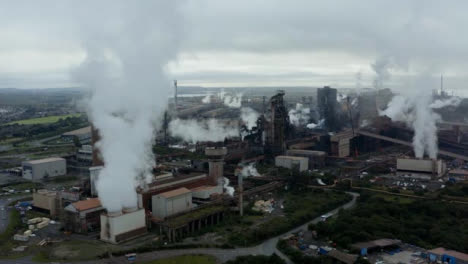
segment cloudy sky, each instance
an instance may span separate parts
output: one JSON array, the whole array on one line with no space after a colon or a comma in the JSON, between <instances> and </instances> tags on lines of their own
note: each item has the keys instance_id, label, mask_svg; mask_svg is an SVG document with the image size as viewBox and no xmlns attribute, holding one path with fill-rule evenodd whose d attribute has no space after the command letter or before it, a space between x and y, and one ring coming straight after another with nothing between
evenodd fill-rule
<instances>
[{"instance_id":1,"label":"cloudy sky","mask_svg":"<svg viewBox=\"0 0 468 264\"><path fill-rule=\"evenodd\" d=\"M170 78L177 78L182 85L219 86L317 86L330 85L341 88L372 87L378 70L381 74L383 87L399 87L408 84L413 76L422 74L433 79L434 87L438 86L440 74L444 74L446 87L460 92L468 78L468 36L465 32L468 25L468 1L395 0L391 1L367 0L288 1L272 0L242 0L230 1L208 0L181 0L179 15L169 18L182 26L178 57L166 66ZM119 23L119 21L108 21L108 12L126 12L110 8L103 4L95 5L93 1L54 1L16 1L0 0L0 87L34 88L75 86L70 77L70 71L82 62L86 56L80 33L95 23Z\"/></svg>"}]
</instances>

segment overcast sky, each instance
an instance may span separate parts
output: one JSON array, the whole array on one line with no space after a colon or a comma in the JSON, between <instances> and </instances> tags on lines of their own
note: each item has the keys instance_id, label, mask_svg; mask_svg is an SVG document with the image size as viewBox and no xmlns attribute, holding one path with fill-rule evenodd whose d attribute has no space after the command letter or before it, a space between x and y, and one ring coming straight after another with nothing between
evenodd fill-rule
<instances>
[{"instance_id":1,"label":"overcast sky","mask_svg":"<svg viewBox=\"0 0 468 264\"><path fill-rule=\"evenodd\" d=\"M248 0L222 1L218 0L190 0L181 2L181 15L173 18L176 23L182 23L184 32L178 59L166 66L169 74L183 85L218 86L316 86L331 85L338 88L371 87L376 74L371 66L379 58L388 61L390 77L383 82L386 87L405 86L414 75L422 74L432 77L435 88L439 85L439 75L444 73L446 88L462 90L468 78L468 15L468 1L354 0L300 1ZM34 88L75 86L69 77L70 70L80 64L86 56L78 33L94 23L107 20L107 12L126 12L122 10L107 9L104 5L95 6L94 1L21 1L0 0L0 87Z\"/></svg>"}]
</instances>

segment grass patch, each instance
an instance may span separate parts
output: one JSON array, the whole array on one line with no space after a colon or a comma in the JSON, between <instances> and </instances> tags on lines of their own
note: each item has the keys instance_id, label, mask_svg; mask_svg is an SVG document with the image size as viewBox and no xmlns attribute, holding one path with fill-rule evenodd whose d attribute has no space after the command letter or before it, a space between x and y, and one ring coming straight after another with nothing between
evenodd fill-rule
<instances>
[{"instance_id":1,"label":"grass patch","mask_svg":"<svg viewBox=\"0 0 468 264\"><path fill-rule=\"evenodd\" d=\"M313 190L306 190L298 192L290 192L285 194L284 209L285 216L276 216L258 225L252 226L251 221L241 220L235 229L232 224L226 227L226 233L230 244L238 246L248 246L257 244L271 237L284 233L321 215L351 200L351 196L341 192L329 191L318 189Z\"/></svg>"},{"instance_id":2,"label":"grass patch","mask_svg":"<svg viewBox=\"0 0 468 264\"><path fill-rule=\"evenodd\" d=\"M180 256L167 258L163 259L141 262L143 264L214 264L216 263L216 259L214 257L205 255L183 255L185 256Z\"/></svg>"},{"instance_id":3,"label":"grass patch","mask_svg":"<svg viewBox=\"0 0 468 264\"><path fill-rule=\"evenodd\" d=\"M25 125L44 124L48 124L57 122L61 119L65 119L71 117L79 117L83 114L80 113L78 114L73 114L61 115L51 116L36 118L13 121L6 124L4 125L10 125L14 124Z\"/></svg>"}]
</instances>

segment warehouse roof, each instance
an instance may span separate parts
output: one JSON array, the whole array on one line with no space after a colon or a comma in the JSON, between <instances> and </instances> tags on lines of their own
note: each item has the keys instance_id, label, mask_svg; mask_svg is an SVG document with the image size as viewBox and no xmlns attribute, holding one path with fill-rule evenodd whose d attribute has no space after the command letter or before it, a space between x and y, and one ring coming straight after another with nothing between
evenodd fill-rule
<instances>
[{"instance_id":1,"label":"warehouse roof","mask_svg":"<svg viewBox=\"0 0 468 264\"><path fill-rule=\"evenodd\" d=\"M463 253L461 252L450 250L445 249L445 248L440 247L427 251L430 253L438 255L448 255L456 258L457 259L464 261L468 261L468 254Z\"/></svg>"},{"instance_id":2,"label":"warehouse roof","mask_svg":"<svg viewBox=\"0 0 468 264\"><path fill-rule=\"evenodd\" d=\"M297 160L309 160L305 157L301 157L291 156L287 156L281 155L283 156L276 156L276 158L284 159Z\"/></svg>"},{"instance_id":3,"label":"warehouse roof","mask_svg":"<svg viewBox=\"0 0 468 264\"><path fill-rule=\"evenodd\" d=\"M170 198L192 192L190 190L184 187L173 190L159 194L159 196L161 196L165 198Z\"/></svg>"},{"instance_id":4,"label":"warehouse roof","mask_svg":"<svg viewBox=\"0 0 468 264\"><path fill-rule=\"evenodd\" d=\"M212 186L204 185L202 186L201 186L194 188L191 189L192 193L193 192L199 191L210 190L218 187L216 186Z\"/></svg>"},{"instance_id":5,"label":"warehouse roof","mask_svg":"<svg viewBox=\"0 0 468 264\"><path fill-rule=\"evenodd\" d=\"M359 249L364 248L368 248L385 247L398 244L401 243L401 240L393 239L380 239L371 241L366 242L356 243L350 246L354 247L352 248L357 248Z\"/></svg>"},{"instance_id":6,"label":"warehouse roof","mask_svg":"<svg viewBox=\"0 0 468 264\"><path fill-rule=\"evenodd\" d=\"M25 161L24 163L34 164L38 164L51 162L58 161L65 161L65 159L57 157L53 157L51 158L47 158L35 160Z\"/></svg>"},{"instance_id":7,"label":"warehouse roof","mask_svg":"<svg viewBox=\"0 0 468 264\"><path fill-rule=\"evenodd\" d=\"M289 149L291 150L287 150L288 155L293 154L302 154L316 156L326 156L327 154L326 152L322 151L309 150L297 149Z\"/></svg>"},{"instance_id":8,"label":"warehouse roof","mask_svg":"<svg viewBox=\"0 0 468 264\"><path fill-rule=\"evenodd\" d=\"M83 211L99 207L101 207L101 203L99 199L97 198L91 198L89 199L80 201L70 204L78 211Z\"/></svg>"},{"instance_id":9,"label":"warehouse roof","mask_svg":"<svg viewBox=\"0 0 468 264\"><path fill-rule=\"evenodd\" d=\"M79 129L67 132L62 134L62 136L76 136L91 133L91 126L87 126L89 127L86 127Z\"/></svg>"}]
</instances>

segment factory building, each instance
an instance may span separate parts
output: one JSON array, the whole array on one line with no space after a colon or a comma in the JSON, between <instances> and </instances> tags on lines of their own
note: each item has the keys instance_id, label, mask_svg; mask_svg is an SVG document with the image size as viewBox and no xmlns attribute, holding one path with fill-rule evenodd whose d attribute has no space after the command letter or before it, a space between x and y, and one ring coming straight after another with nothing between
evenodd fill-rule
<instances>
[{"instance_id":1,"label":"factory building","mask_svg":"<svg viewBox=\"0 0 468 264\"><path fill-rule=\"evenodd\" d=\"M431 174L435 177L441 176L445 173L446 169L445 163L441 160L423 159L401 158L397 159L397 171L404 171L422 173Z\"/></svg>"},{"instance_id":2,"label":"factory building","mask_svg":"<svg viewBox=\"0 0 468 264\"><path fill-rule=\"evenodd\" d=\"M337 115L338 106L337 97L337 90L329 87L330 86L325 86L325 87L317 89L317 102L320 118L325 120L325 127L330 131L338 131L340 126Z\"/></svg>"},{"instance_id":3,"label":"factory building","mask_svg":"<svg viewBox=\"0 0 468 264\"><path fill-rule=\"evenodd\" d=\"M64 140L70 142L74 142L75 138L81 143L79 144L89 144L91 140L91 126L89 126L83 128L67 132L62 134L61 137Z\"/></svg>"},{"instance_id":4,"label":"factory building","mask_svg":"<svg viewBox=\"0 0 468 264\"><path fill-rule=\"evenodd\" d=\"M434 248L436 249L429 250L428 253L429 262L434 263L438 262L436 263L464 264L468 264L468 254L463 253L458 251L448 250L444 248Z\"/></svg>"},{"instance_id":5,"label":"factory building","mask_svg":"<svg viewBox=\"0 0 468 264\"><path fill-rule=\"evenodd\" d=\"M91 164L92 162L92 146L90 145L84 145L77 151L76 155L76 159L81 162L88 163L86 164Z\"/></svg>"},{"instance_id":6,"label":"factory building","mask_svg":"<svg viewBox=\"0 0 468 264\"><path fill-rule=\"evenodd\" d=\"M209 171L208 175L209 181L211 185L218 185L219 181L219 179L221 179L223 175L224 163L224 158L227 153L227 148L224 147L220 148L211 147L207 147L205 150L205 155L209 157L210 158L209 165Z\"/></svg>"},{"instance_id":7,"label":"factory building","mask_svg":"<svg viewBox=\"0 0 468 264\"><path fill-rule=\"evenodd\" d=\"M308 167L310 170L324 167L325 166L325 162L327 155L327 153L322 151L304 150L295 149L293 150L288 150L286 154L288 156L303 157L308 158Z\"/></svg>"},{"instance_id":8,"label":"factory building","mask_svg":"<svg viewBox=\"0 0 468 264\"><path fill-rule=\"evenodd\" d=\"M52 216L56 216L58 214L60 201L57 197L57 192L55 191L49 191L45 189L41 189L33 193L33 207L41 211L47 212L48 213Z\"/></svg>"},{"instance_id":9,"label":"factory building","mask_svg":"<svg viewBox=\"0 0 468 264\"><path fill-rule=\"evenodd\" d=\"M221 185L217 185L215 186L202 186L191 189L192 194L192 198L203 200L207 200L211 198L214 195L221 195L223 192L223 188Z\"/></svg>"},{"instance_id":10,"label":"factory building","mask_svg":"<svg viewBox=\"0 0 468 264\"><path fill-rule=\"evenodd\" d=\"M351 141L354 136L352 130L347 130L336 134L331 136L330 139L330 147L331 145L330 154L331 156L342 157L346 157L350 156L351 150Z\"/></svg>"},{"instance_id":11,"label":"factory building","mask_svg":"<svg viewBox=\"0 0 468 264\"><path fill-rule=\"evenodd\" d=\"M89 232L93 232L99 230L100 226L100 216L105 210L100 203L99 199L95 198L90 199L76 202L69 205L65 207L65 227L71 231L77 233L87 234Z\"/></svg>"},{"instance_id":12,"label":"factory building","mask_svg":"<svg viewBox=\"0 0 468 264\"><path fill-rule=\"evenodd\" d=\"M308 161L309 159L305 157L285 156L276 156L275 159L275 166L280 167L291 169L297 168L300 172L308 170L309 164L308 166Z\"/></svg>"},{"instance_id":13,"label":"factory building","mask_svg":"<svg viewBox=\"0 0 468 264\"><path fill-rule=\"evenodd\" d=\"M163 219L170 216L183 212L191 210L192 206L192 195L191 191L184 187L178 189L158 194L152 197L152 216L159 219Z\"/></svg>"},{"instance_id":14,"label":"factory building","mask_svg":"<svg viewBox=\"0 0 468 264\"><path fill-rule=\"evenodd\" d=\"M147 232L146 223L145 210L136 208L125 208L121 211L115 212L109 212L105 214L100 214L100 227L101 225L100 239L106 242L115 244L119 243L135 238L144 234Z\"/></svg>"},{"instance_id":15,"label":"factory building","mask_svg":"<svg viewBox=\"0 0 468 264\"><path fill-rule=\"evenodd\" d=\"M22 162L23 178L34 181L40 181L40 180L58 176L62 176L67 173L66 168L66 160L62 158L47 158L45 159L26 161Z\"/></svg>"},{"instance_id":16,"label":"factory building","mask_svg":"<svg viewBox=\"0 0 468 264\"><path fill-rule=\"evenodd\" d=\"M103 166L94 166L89 168L90 178L91 195L93 196L97 196L96 182L97 182L100 171L103 169Z\"/></svg>"}]
</instances>

